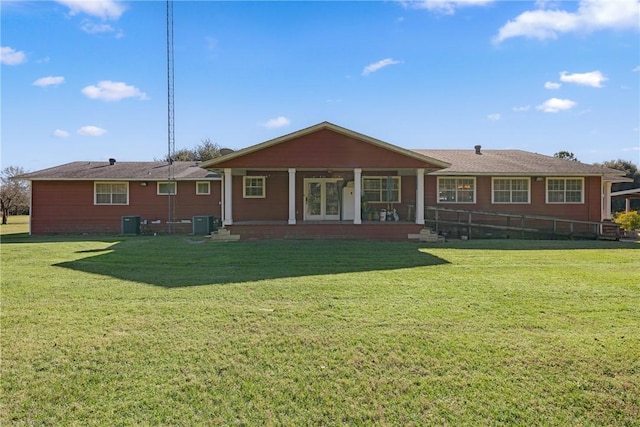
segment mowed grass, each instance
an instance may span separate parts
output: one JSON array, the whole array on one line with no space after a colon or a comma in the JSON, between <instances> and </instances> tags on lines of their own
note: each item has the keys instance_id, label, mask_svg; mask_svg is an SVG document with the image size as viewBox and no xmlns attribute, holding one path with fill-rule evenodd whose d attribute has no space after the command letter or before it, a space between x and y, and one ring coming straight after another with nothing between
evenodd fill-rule
<instances>
[{"instance_id":1,"label":"mowed grass","mask_svg":"<svg viewBox=\"0 0 640 427\"><path fill-rule=\"evenodd\" d=\"M18 215L16 216L12 215L7 217L7 224L0 224L0 236L5 235L16 235L18 234L27 235L29 231L29 215Z\"/></svg>"},{"instance_id":2,"label":"mowed grass","mask_svg":"<svg viewBox=\"0 0 640 427\"><path fill-rule=\"evenodd\" d=\"M604 425L637 426L640 422L640 244L618 242L474 241L428 245L406 242L292 241L212 243L188 236L40 238L2 236L1 425L422 425Z\"/></svg>"}]
</instances>

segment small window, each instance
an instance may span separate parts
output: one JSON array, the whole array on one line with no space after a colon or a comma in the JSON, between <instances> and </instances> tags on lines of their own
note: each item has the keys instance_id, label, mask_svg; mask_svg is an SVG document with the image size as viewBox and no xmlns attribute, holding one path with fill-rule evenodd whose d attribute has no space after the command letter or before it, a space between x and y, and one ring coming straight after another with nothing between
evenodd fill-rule
<instances>
[{"instance_id":1,"label":"small window","mask_svg":"<svg viewBox=\"0 0 640 427\"><path fill-rule=\"evenodd\" d=\"M174 181L170 182L158 182L157 185L157 194L160 195L173 195L177 194L176 185L177 183Z\"/></svg>"},{"instance_id":2,"label":"small window","mask_svg":"<svg viewBox=\"0 0 640 427\"><path fill-rule=\"evenodd\" d=\"M363 177L362 182L362 189L364 198L369 202L377 202L400 203L400 186L401 184L400 177L396 176L390 176L386 177Z\"/></svg>"},{"instance_id":3,"label":"small window","mask_svg":"<svg viewBox=\"0 0 640 427\"><path fill-rule=\"evenodd\" d=\"M266 181L264 176L243 176L243 189L244 187L243 196L245 198L266 198L266 188L265 181Z\"/></svg>"},{"instance_id":4,"label":"small window","mask_svg":"<svg viewBox=\"0 0 640 427\"><path fill-rule=\"evenodd\" d=\"M96 182L94 185L94 204L99 205L128 205L128 183L100 182Z\"/></svg>"},{"instance_id":5,"label":"small window","mask_svg":"<svg viewBox=\"0 0 640 427\"><path fill-rule=\"evenodd\" d=\"M458 178L438 177L438 203L475 203L476 198L475 193L476 182L475 178Z\"/></svg>"},{"instance_id":6,"label":"small window","mask_svg":"<svg viewBox=\"0 0 640 427\"><path fill-rule=\"evenodd\" d=\"M530 178L493 178L492 181L493 188L492 197L492 203L499 204L525 204L530 203Z\"/></svg>"},{"instance_id":7,"label":"small window","mask_svg":"<svg viewBox=\"0 0 640 427\"><path fill-rule=\"evenodd\" d=\"M553 204L554 203L577 204L584 202L583 192L584 182L583 178L547 178L547 203Z\"/></svg>"},{"instance_id":8,"label":"small window","mask_svg":"<svg viewBox=\"0 0 640 427\"><path fill-rule=\"evenodd\" d=\"M201 182L196 182L196 194L199 195L209 195L210 193L210 182L206 181L199 181Z\"/></svg>"}]
</instances>

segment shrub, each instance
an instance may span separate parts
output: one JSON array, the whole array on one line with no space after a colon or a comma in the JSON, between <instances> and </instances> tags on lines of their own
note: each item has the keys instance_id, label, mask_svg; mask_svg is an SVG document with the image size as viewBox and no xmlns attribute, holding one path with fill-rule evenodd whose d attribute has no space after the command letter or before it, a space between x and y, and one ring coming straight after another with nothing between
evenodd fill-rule
<instances>
[{"instance_id":1,"label":"shrub","mask_svg":"<svg viewBox=\"0 0 640 427\"><path fill-rule=\"evenodd\" d=\"M627 231L636 230L640 230L640 214L636 211L632 211L628 212L622 212L617 214L614 219L614 222L620 225L623 229Z\"/></svg>"}]
</instances>

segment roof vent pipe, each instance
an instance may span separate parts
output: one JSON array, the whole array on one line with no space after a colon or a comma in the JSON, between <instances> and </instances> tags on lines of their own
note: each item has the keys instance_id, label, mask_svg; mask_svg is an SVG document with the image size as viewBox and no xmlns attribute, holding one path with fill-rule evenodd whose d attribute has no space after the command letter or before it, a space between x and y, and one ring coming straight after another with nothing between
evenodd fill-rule
<instances>
[{"instance_id":1,"label":"roof vent pipe","mask_svg":"<svg viewBox=\"0 0 640 427\"><path fill-rule=\"evenodd\" d=\"M112 166L116 163L116 159L114 158L109 158L109 164Z\"/></svg>"},{"instance_id":2,"label":"roof vent pipe","mask_svg":"<svg viewBox=\"0 0 640 427\"><path fill-rule=\"evenodd\" d=\"M475 154L481 155L482 154L481 151L481 145L476 145L474 146L475 150Z\"/></svg>"}]
</instances>

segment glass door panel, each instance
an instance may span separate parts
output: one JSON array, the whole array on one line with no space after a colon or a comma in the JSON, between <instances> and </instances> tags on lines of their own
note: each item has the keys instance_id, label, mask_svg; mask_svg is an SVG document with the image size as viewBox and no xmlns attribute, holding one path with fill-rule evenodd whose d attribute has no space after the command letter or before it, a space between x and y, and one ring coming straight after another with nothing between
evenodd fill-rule
<instances>
[{"instance_id":1,"label":"glass door panel","mask_svg":"<svg viewBox=\"0 0 640 427\"><path fill-rule=\"evenodd\" d=\"M324 191L325 189L324 211L324 219L339 220L340 208L340 202L338 185L337 181L326 181Z\"/></svg>"},{"instance_id":2,"label":"glass door panel","mask_svg":"<svg viewBox=\"0 0 640 427\"><path fill-rule=\"evenodd\" d=\"M334 179L318 178L305 180L305 220L340 220L340 193L338 185L338 180Z\"/></svg>"},{"instance_id":3,"label":"glass door panel","mask_svg":"<svg viewBox=\"0 0 640 427\"><path fill-rule=\"evenodd\" d=\"M307 202L307 215L310 217L314 217L318 218L322 213L322 186L320 182L309 182L307 185L307 196L306 194Z\"/></svg>"}]
</instances>

